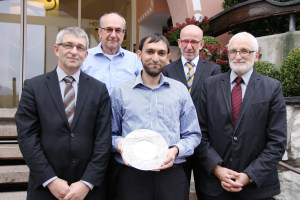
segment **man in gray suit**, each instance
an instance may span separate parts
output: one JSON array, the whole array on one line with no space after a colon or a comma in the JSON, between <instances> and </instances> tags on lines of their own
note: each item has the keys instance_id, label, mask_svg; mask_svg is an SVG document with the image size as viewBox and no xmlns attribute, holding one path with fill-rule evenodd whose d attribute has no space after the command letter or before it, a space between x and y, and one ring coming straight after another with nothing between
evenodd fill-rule
<instances>
[{"instance_id":1,"label":"man in gray suit","mask_svg":"<svg viewBox=\"0 0 300 200\"><path fill-rule=\"evenodd\" d=\"M258 44L256 38L249 33L243 32L232 37L228 45L228 51L231 70L227 73L222 74L210 77L204 82L199 101L200 111L199 120L203 136L199 151L195 153L200 161L202 166L202 170L197 170L195 175L200 178L196 183L196 187L198 199L207 200L214 200L218 199L227 200L271 200L273 196L280 193L280 188L277 170L277 166L284 153L286 141L287 124L286 123L286 108L283 96L280 82L271 78L256 73L253 69L253 65L259 59Z\"/></svg>"}]
</instances>

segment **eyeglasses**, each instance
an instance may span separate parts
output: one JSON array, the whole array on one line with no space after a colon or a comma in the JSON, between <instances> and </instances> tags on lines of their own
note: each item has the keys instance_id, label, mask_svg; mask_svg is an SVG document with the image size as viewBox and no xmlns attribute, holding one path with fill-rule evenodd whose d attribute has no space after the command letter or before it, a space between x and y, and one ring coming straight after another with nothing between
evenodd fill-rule
<instances>
[{"instance_id":1,"label":"eyeglasses","mask_svg":"<svg viewBox=\"0 0 300 200\"><path fill-rule=\"evenodd\" d=\"M228 50L228 53L231 57L235 57L239 51L240 56L245 57L250 55L252 53L257 51L251 51L246 49L242 49L238 51L239 50L231 49L233 50Z\"/></svg>"},{"instance_id":2,"label":"eyeglasses","mask_svg":"<svg viewBox=\"0 0 300 200\"><path fill-rule=\"evenodd\" d=\"M199 44L201 42L197 40L180 40L180 42L183 46L187 46L189 43L193 46L195 46Z\"/></svg>"},{"instance_id":3,"label":"eyeglasses","mask_svg":"<svg viewBox=\"0 0 300 200\"><path fill-rule=\"evenodd\" d=\"M112 34L114 30L116 34L120 34L125 32L125 30L123 30L120 28L116 28L106 27L104 28L100 27L101 29L106 31L106 33L111 34Z\"/></svg>"},{"instance_id":4,"label":"eyeglasses","mask_svg":"<svg viewBox=\"0 0 300 200\"><path fill-rule=\"evenodd\" d=\"M77 45L69 42L65 42L67 43L62 43L56 44L63 47L66 49L71 50L75 47L76 47L77 51L83 52L86 51L87 48L84 46L80 44Z\"/></svg>"}]
</instances>

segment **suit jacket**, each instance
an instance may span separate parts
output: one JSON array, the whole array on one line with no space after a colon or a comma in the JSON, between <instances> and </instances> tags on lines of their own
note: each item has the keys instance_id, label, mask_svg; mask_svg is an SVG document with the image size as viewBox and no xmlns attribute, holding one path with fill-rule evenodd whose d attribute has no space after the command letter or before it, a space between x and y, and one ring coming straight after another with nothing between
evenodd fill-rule
<instances>
[{"instance_id":1,"label":"suit jacket","mask_svg":"<svg viewBox=\"0 0 300 200\"><path fill-rule=\"evenodd\" d=\"M277 171L277 166L284 153L285 149L287 128L286 117L286 107L281 88L280 82L259 74L253 71L246 90L236 125L234 127L232 116L230 76L230 72L212 77L208 78L204 84L201 92L201 96L199 100L200 112L199 120L203 137L197 155L202 165L202 170L198 170L195 175L200 181L195 187L205 194L215 196L220 194L223 190L218 179L212 173L213 168L218 164L233 170L246 173L254 182L246 185L238 195L250 200L268 198L280 193L280 188Z\"/></svg>"},{"instance_id":2,"label":"suit jacket","mask_svg":"<svg viewBox=\"0 0 300 200\"><path fill-rule=\"evenodd\" d=\"M196 107L197 113L199 109L197 107L196 103L201 91L201 86L206 78L221 73L221 69L219 65L215 64L216 63L209 62L199 57L199 59L194 76L194 80L192 85L191 96L194 103ZM166 76L172 78L181 82L187 87L187 82L181 58L178 59L178 60L172 63L171 63L164 68L163 73Z\"/></svg>"},{"instance_id":3,"label":"suit jacket","mask_svg":"<svg viewBox=\"0 0 300 200\"><path fill-rule=\"evenodd\" d=\"M16 120L19 146L30 171L28 187L27 199L55 199L48 189L43 187L42 184L54 176L66 180L69 184L81 180L91 183L95 186L88 194L86 198L90 200L105 198L105 192L103 182L109 158L111 143L111 105L109 96L105 84L102 83L82 72L80 74L77 99L75 113L71 129L69 126L65 112L56 70L51 72L25 81L21 99L16 114Z\"/></svg>"}]
</instances>

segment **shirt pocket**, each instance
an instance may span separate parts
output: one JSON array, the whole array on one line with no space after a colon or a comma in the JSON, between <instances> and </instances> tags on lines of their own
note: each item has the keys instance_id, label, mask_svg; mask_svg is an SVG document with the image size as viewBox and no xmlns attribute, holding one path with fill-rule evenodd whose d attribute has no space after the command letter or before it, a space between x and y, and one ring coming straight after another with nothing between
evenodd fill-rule
<instances>
[{"instance_id":1,"label":"shirt pocket","mask_svg":"<svg viewBox=\"0 0 300 200\"><path fill-rule=\"evenodd\" d=\"M177 103L173 103L175 104L158 104L158 117L161 122L162 120L162 122L165 127L173 132L175 132L179 127L179 107Z\"/></svg>"}]
</instances>

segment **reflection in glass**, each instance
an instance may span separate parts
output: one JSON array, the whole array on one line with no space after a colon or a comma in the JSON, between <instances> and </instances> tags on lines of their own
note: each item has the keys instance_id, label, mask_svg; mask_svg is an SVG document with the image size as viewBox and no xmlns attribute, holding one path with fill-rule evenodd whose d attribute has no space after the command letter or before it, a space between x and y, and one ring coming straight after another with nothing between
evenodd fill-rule
<instances>
[{"instance_id":1,"label":"reflection in glass","mask_svg":"<svg viewBox=\"0 0 300 200\"><path fill-rule=\"evenodd\" d=\"M0 16L4 16L0 18L0 42L1 46L0 51L0 61L1 59L0 67L1 71L0 86L0 108L9 108L16 107L18 102L19 90L18 86L20 79L20 9L20 0L11 0L7 1L0 1Z\"/></svg>"}]
</instances>

